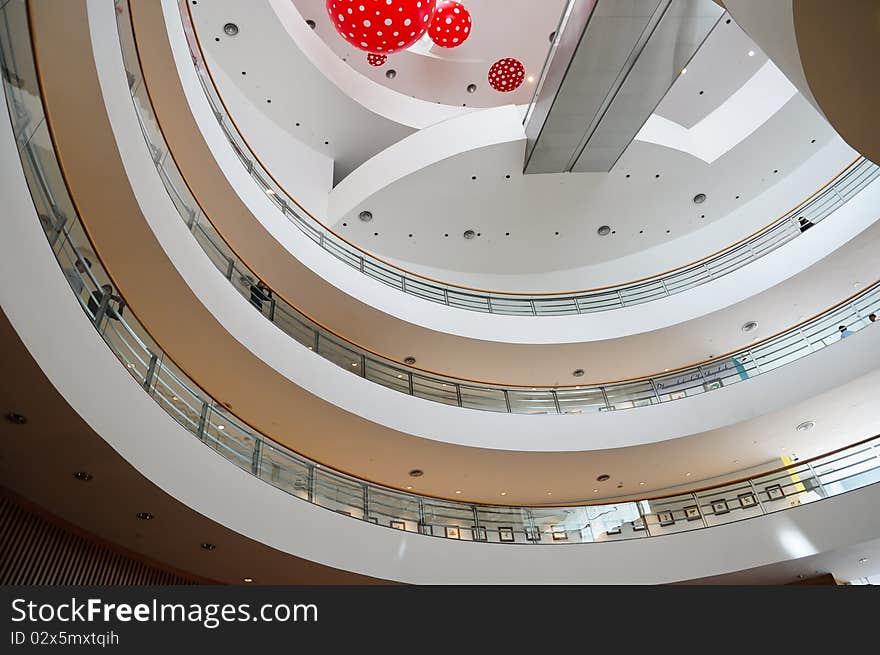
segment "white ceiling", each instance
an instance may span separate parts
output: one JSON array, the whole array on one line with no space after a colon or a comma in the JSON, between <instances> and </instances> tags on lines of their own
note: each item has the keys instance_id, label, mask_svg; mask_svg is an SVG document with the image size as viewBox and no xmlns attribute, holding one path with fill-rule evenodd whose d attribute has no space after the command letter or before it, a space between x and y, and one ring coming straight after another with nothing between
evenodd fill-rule
<instances>
[{"instance_id":1,"label":"white ceiling","mask_svg":"<svg viewBox=\"0 0 880 655\"><path fill-rule=\"evenodd\" d=\"M552 271L557 286L528 285L548 292L586 286L557 281L582 268L616 260L694 233L761 196L836 136L830 126L798 95L754 133L711 164L671 148L634 141L611 172L522 176L523 144L510 144L468 152L425 168L382 189L333 225L343 236L371 252L422 273L464 285L508 288L486 283L485 276L531 276ZM223 83L245 99L237 110L264 112L273 125L336 160L336 180L367 158L408 134L410 130L375 125L365 116L346 111L332 96L325 97L311 76L289 74L298 48L272 11L258 3L246 13L228 0L222 0L194 10L197 28L212 65L223 69ZM768 60L737 25L724 19L709 37L656 110L659 115L689 128L720 106ZM474 35L459 50L469 47L477 54L512 54L501 48L513 28L493 28L491 42L478 40L481 12L495 3L474 3ZM316 22L316 31L333 49L350 47L334 31L319 0L299 0L295 5ZM795 189L789 203L756 209L760 215L735 232L743 236L813 192L814 188ZM544 3L512 2L515 12L501 12L507 20L532 10L528 20L544 16L554 30L559 10L548 11ZM418 79L431 81L458 60L438 59L406 52L394 57L441 66ZM398 74L392 82L364 62L348 61L383 83L405 84L404 64L394 64ZM726 244L710 244L701 252L691 239L678 264L696 259ZM240 23L240 35L228 39L219 28L226 19ZM523 48L544 52L549 44L545 34L540 45L519 36ZM352 219L363 209L370 209L375 219L368 225ZM607 238L599 238L595 230L607 223L615 232ZM697 208L691 201L696 193L707 193L708 201ZM828 161L826 180L840 169L840 161ZM466 243L460 235L471 228L481 235ZM295 196L298 179L281 180ZM283 152L264 159L278 161Z\"/></svg>"},{"instance_id":2,"label":"white ceiling","mask_svg":"<svg viewBox=\"0 0 880 655\"><path fill-rule=\"evenodd\" d=\"M550 46L549 35L556 29L566 0L465 0L461 2L471 14L473 27L471 35L462 45L452 49L438 47L426 37L406 51L391 55L382 67L368 65L366 53L353 47L338 35L326 13L324 0L292 0L304 19L315 20L315 31L334 51L354 69L375 82L411 96L443 104L487 107L513 103L527 104L536 85L528 77L538 78ZM516 58L525 65L527 79L518 90L507 93L496 92L488 85L487 74L493 62L506 57ZM384 74L390 68L398 73L390 81ZM466 90L471 82L478 86L473 95Z\"/></svg>"}]
</instances>

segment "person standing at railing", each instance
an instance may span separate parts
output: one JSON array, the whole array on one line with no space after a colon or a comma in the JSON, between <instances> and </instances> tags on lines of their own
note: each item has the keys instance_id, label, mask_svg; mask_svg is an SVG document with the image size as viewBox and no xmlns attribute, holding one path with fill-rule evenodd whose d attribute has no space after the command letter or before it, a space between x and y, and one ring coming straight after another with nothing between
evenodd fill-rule
<instances>
[{"instance_id":1,"label":"person standing at railing","mask_svg":"<svg viewBox=\"0 0 880 655\"><path fill-rule=\"evenodd\" d=\"M272 293L270 289L260 280L253 284L250 285L250 301L253 306L262 312L263 307L263 303L271 301Z\"/></svg>"},{"instance_id":2,"label":"person standing at railing","mask_svg":"<svg viewBox=\"0 0 880 655\"><path fill-rule=\"evenodd\" d=\"M876 322L877 318L877 317L875 313L870 313L872 314L869 314L868 318L871 323Z\"/></svg>"},{"instance_id":3,"label":"person standing at railing","mask_svg":"<svg viewBox=\"0 0 880 655\"><path fill-rule=\"evenodd\" d=\"M88 308L94 318L99 319L99 310L104 300L105 296L108 296L105 312L106 316L114 320L120 320L123 311L126 304L124 300L118 295L113 294L113 289L111 284L103 284L100 290L93 291L87 303ZM115 300L117 307L115 308L111 305Z\"/></svg>"},{"instance_id":4,"label":"person standing at railing","mask_svg":"<svg viewBox=\"0 0 880 655\"><path fill-rule=\"evenodd\" d=\"M91 269L92 263L88 258L83 257L77 259L73 268L62 268L63 272L74 292L79 296L85 288L85 283L84 279L87 274L87 269Z\"/></svg>"},{"instance_id":5,"label":"person standing at railing","mask_svg":"<svg viewBox=\"0 0 880 655\"><path fill-rule=\"evenodd\" d=\"M799 226L802 233L815 225L815 224L805 217L799 217Z\"/></svg>"},{"instance_id":6,"label":"person standing at railing","mask_svg":"<svg viewBox=\"0 0 880 655\"><path fill-rule=\"evenodd\" d=\"M840 334L840 338L841 340L853 334L853 333L846 325L842 325L838 327L838 329Z\"/></svg>"}]
</instances>

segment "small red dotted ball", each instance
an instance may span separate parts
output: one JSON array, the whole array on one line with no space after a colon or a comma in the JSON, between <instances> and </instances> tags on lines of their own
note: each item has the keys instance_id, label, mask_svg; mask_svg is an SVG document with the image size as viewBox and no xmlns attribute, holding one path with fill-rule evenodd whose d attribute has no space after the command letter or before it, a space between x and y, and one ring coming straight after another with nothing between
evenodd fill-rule
<instances>
[{"instance_id":1,"label":"small red dotted ball","mask_svg":"<svg viewBox=\"0 0 880 655\"><path fill-rule=\"evenodd\" d=\"M462 4L453 0L437 0L436 10L430 24L428 33L432 41L438 46L448 48L458 47L467 39L471 31L472 23L470 14Z\"/></svg>"},{"instance_id":2,"label":"small red dotted ball","mask_svg":"<svg viewBox=\"0 0 880 655\"><path fill-rule=\"evenodd\" d=\"M499 92L510 92L516 89L521 85L525 78L525 70L523 64L518 60L511 58L505 58L495 62L490 69L488 75L488 80L493 89Z\"/></svg>"},{"instance_id":3,"label":"small red dotted ball","mask_svg":"<svg viewBox=\"0 0 880 655\"><path fill-rule=\"evenodd\" d=\"M390 54L407 48L417 41L427 30L434 12L436 0L325 0L326 10L331 21L342 38L355 47L368 52Z\"/></svg>"},{"instance_id":4,"label":"small red dotted ball","mask_svg":"<svg viewBox=\"0 0 880 655\"><path fill-rule=\"evenodd\" d=\"M372 66L378 67L383 65L387 61L387 56L384 54L369 53L367 56L368 63Z\"/></svg>"}]
</instances>

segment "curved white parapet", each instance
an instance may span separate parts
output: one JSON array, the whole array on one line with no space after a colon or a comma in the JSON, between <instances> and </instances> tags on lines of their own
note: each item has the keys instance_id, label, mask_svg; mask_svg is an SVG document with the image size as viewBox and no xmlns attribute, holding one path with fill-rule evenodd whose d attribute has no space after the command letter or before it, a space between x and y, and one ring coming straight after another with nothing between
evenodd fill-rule
<instances>
[{"instance_id":1,"label":"curved white parapet","mask_svg":"<svg viewBox=\"0 0 880 655\"><path fill-rule=\"evenodd\" d=\"M409 127L419 129L473 111L473 109L434 103L408 96L376 83L360 74L341 60L339 56L310 29L294 4L288 0L269 0L270 7L303 56L344 94L375 114ZM365 124L364 129L370 128Z\"/></svg>"},{"instance_id":2,"label":"curved white parapet","mask_svg":"<svg viewBox=\"0 0 880 655\"><path fill-rule=\"evenodd\" d=\"M124 369L97 334L70 291L41 230L17 158L7 118L0 119L0 184L9 215L0 249L0 300L5 314L48 379L85 422L139 472L165 492L207 518L277 550L340 569L407 583L664 583L722 574L813 555L873 540L880 536L880 515L874 510L880 499L880 484L796 508L722 526L653 538L563 547L491 544L441 539L375 526L299 500L255 478L205 447L168 416ZM38 304L14 282L21 270L29 270L28 282L42 294ZM58 339L57 325L65 325L65 339ZM90 384L82 384L85 370Z\"/></svg>"},{"instance_id":3,"label":"curved white parapet","mask_svg":"<svg viewBox=\"0 0 880 655\"><path fill-rule=\"evenodd\" d=\"M500 107L475 111L425 128L395 143L365 162L346 177L331 191L329 200L328 223L334 223L353 210L366 199L393 183L428 166L463 153L496 146L520 144L516 151L521 156L524 152L526 138L522 121L523 108L511 105Z\"/></svg>"},{"instance_id":4,"label":"curved white parapet","mask_svg":"<svg viewBox=\"0 0 880 655\"><path fill-rule=\"evenodd\" d=\"M397 291L340 262L299 231L255 185L232 150L218 125L197 79L174 0L163 0L164 15L177 71L191 112L217 164L244 204L281 246L293 257L348 297L357 299L391 318L406 322L394 325L394 331L413 330L421 335L415 341L427 336L430 331L501 344L570 344L604 340L649 332L688 321L728 307L793 276L853 238L874 222L880 185L875 185L806 235L793 241L771 255L713 282L649 305L578 316L530 318L477 313L451 308ZM283 289L284 280L270 280L269 284ZM627 261L626 266L632 270L633 262Z\"/></svg>"},{"instance_id":5,"label":"curved white parapet","mask_svg":"<svg viewBox=\"0 0 880 655\"><path fill-rule=\"evenodd\" d=\"M617 412L557 416L506 414L463 409L416 398L386 388L344 370L307 349L256 313L217 270L189 233L161 183L140 132L128 91L119 50L112 42L113 16L104 11L88 12L96 64L106 106L128 177L147 222L181 277L220 324L251 353L293 383L290 394L308 393L330 402L343 411L404 434L449 444L505 451L560 452L600 450L649 443L700 433L752 418L831 389L871 371L880 364L880 330L867 329L852 338L755 379L706 394L649 407ZM821 224L798 241L830 239L819 234ZM180 316L182 330L187 317ZM262 381L252 380L251 387Z\"/></svg>"}]
</instances>

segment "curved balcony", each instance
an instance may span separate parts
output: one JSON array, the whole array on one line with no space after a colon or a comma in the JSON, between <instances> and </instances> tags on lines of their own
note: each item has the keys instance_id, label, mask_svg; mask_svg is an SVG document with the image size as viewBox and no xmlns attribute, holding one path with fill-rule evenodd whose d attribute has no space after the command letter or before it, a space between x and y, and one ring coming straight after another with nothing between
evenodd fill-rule
<instances>
[{"instance_id":1,"label":"curved balcony","mask_svg":"<svg viewBox=\"0 0 880 655\"><path fill-rule=\"evenodd\" d=\"M608 383L541 387L496 384L472 380L462 380L403 365L347 340L299 311L276 293L237 257L234 251L217 233L187 186L163 138L138 65L130 22L126 15L118 20L135 112L161 178L182 219L215 266L254 308L298 342L346 370L396 391L435 402L477 410L523 414L560 414L608 411L645 406L687 397L744 380L798 358L837 340L837 325L845 324L857 329L867 323L867 316L876 309L877 295L870 289L812 319L750 347L695 365L636 379ZM854 169L873 178L876 168L859 162Z\"/></svg>"},{"instance_id":2,"label":"curved balcony","mask_svg":"<svg viewBox=\"0 0 880 655\"><path fill-rule=\"evenodd\" d=\"M125 308L125 303L103 279L110 278L99 260L85 266L85 236L76 208L68 193L40 105L34 102L31 52L24 42L27 29L19 30L14 42L9 31L2 33L0 54L6 75L4 84L15 141L40 224L83 312L131 376L180 425L236 465L296 498L362 521L396 529L455 540L516 544L586 543L647 538L716 526L772 513L838 495L880 481L880 437L874 437L815 458L718 485L682 493L609 504L508 506L457 502L425 496L370 483L325 467L282 447L228 414L223 407L173 364ZM854 311L862 295L877 293L877 284L852 301Z\"/></svg>"},{"instance_id":3,"label":"curved balcony","mask_svg":"<svg viewBox=\"0 0 880 655\"><path fill-rule=\"evenodd\" d=\"M491 291L446 283L405 270L367 252L337 234L301 207L261 163L245 141L217 91L193 28L188 3L178 0L179 7L198 79L224 134L248 173L286 218L315 243L340 261L369 277L395 289L425 300L464 310L519 317L551 317L594 313L629 307L672 296L725 276L768 254L801 235L799 219L803 217L815 224L827 217L880 175L875 164L863 159L858 159L793 209L756 232L712 255L654 276L616 285L580 291L541 294L527 294ZM120 30L129 32L131 26L120 18ZM138 62L132 61L126 66L135 67Z\"/></svg>"}]
</instances>

